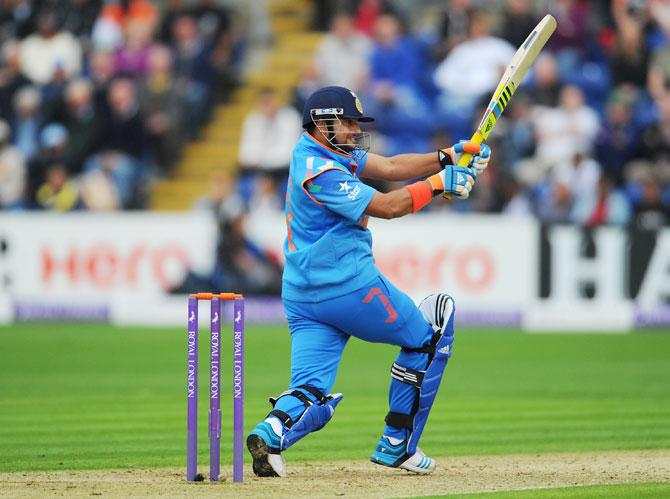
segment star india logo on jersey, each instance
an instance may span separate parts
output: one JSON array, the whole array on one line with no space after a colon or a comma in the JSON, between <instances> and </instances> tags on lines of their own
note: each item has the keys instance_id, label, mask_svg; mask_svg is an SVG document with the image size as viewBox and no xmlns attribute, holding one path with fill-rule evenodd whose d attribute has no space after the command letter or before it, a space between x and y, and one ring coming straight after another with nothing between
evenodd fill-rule
<instances>
[{"instance_id":1,"label":"star india logo on jersey","mask_svg":"<svg viewBox=\"0 0 670 499\"><path fill-rule=\"evenodd\" d=\"M344 182L339 182L340 187L339 192L343 191L347 194L347 198L352 201L356 199L356 198L361 191L360 185L356 185L352 188L347 181Z\"/></svg>"}]
</instances>

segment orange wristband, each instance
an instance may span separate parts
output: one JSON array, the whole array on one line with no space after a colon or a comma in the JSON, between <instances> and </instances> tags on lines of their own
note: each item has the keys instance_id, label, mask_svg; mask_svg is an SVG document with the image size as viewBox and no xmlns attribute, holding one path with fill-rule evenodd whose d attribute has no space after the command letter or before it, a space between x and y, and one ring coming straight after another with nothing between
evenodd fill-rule
<instances>
[{"instance_id":1,"label":"orange wristband","mask_svg":"<svg viewBox=\"0 0 670 499\"><path fill-rule=\"evenodd\" d=\"M431 186L425 181L419 181L404 187L409 191L412 201L412 212L415 213L430 203L433 197L433 192Z\"/></svg>"}]
</instances>

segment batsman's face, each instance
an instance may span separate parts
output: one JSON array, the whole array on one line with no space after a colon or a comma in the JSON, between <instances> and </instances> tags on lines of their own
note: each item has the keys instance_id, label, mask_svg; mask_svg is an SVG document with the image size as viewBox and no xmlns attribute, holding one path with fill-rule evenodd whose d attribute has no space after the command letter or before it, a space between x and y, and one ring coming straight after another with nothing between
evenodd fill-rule
<instances>
[{"instance_id":1,"label":"batsman's face","mask_svg":"<svg viewBox=\"0 0 670 499\"><path fill-rule=\"evenodd\" d=\"M355 139L356 135L360 133L361 129L357 121L353 119L341 119L339 125L336 125L334 129L335 135L335 143L341 144L345 144L353 148L356 144Z\"/></svg>"}]
</instances>

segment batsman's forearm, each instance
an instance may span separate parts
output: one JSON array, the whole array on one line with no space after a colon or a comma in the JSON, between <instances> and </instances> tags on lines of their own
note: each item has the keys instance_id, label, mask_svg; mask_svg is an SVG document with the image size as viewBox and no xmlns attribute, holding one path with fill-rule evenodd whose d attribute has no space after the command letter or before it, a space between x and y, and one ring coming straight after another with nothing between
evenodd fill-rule
<instances>
[{"instance_id":1,"label":"batsman's forearm","mask_svg":"<svg viewBox=\"0 0 670 499\"><path fill-rule=\"evenodd\" d=\"M391 219L401 217L413 212L413 200L411 195L406 187L386 193L376 192L364 213L368 215L379 218Z\"/></svg>"},{"instance_id":2,"label":"batsman's forearm","mask_svg":"<svg viewBox=\"0 0 670 499\"><path fill-rule=\"evenodd\" d=\"M391 165L391 176L388 180L402 181L426 176L437 172L441 169L436 152L420 154L401 154L388 158Z\"/></svg>"}]
</instances>

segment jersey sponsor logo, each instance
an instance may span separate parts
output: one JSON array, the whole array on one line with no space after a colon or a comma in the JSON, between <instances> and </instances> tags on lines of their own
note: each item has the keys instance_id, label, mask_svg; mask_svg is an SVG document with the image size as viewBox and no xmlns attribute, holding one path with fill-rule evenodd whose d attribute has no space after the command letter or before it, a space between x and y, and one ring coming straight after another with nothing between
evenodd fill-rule
<instances>
[{"instance_id":1,"label":"jersey sponsor logo","mask_svg":"<svg viewBox=\"0 0 670 499\"><path fill-rule=\"evenodd\" d=\"M348 200L354 201L362 190L359 185L355 185L353 188L348 184L348 180L344 182L339 182L340 187L339 192L346 192Z\"/></svg>"}]
</instances>

